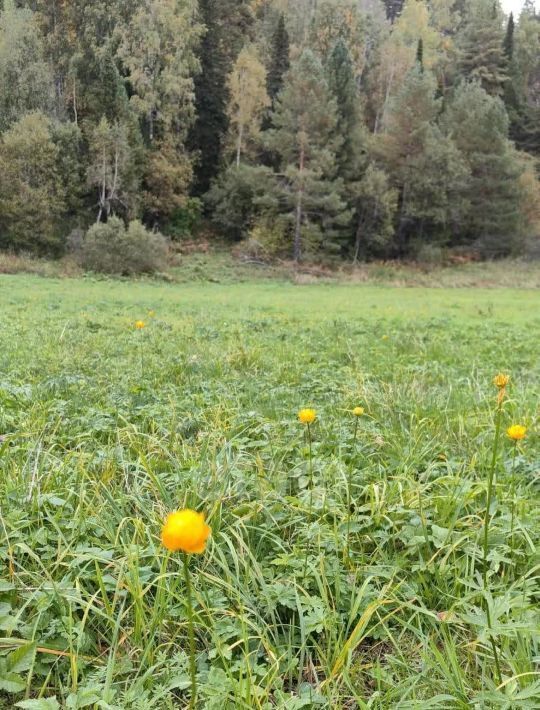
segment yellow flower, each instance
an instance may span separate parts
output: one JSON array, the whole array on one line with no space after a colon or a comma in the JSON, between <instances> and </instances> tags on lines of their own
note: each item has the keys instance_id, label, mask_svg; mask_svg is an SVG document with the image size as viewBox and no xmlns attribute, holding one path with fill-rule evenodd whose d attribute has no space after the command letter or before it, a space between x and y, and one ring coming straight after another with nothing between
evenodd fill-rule
<instances>
[{"instance_id":1,"label":"yellow flower","mask_svg":"<svg viewBox=\"0 0 540 710\"><path fill-rule=\"evenodd\" d=\"M365 411L363 407L357 406L352 411L352 412L355 416L359 417L363 415Z\"/></svg>"},{"instance_id":2,"label":"yellow flower","mask_svg":"<svg viewBox=\"0 0 540 710\"><path fill-rule=\"evenodd\" d=\"M135 323L135 329L140 330L144 329L146 327L146 323L142 320L137 320Z\"/></svg>"},{"instance_id":3,"label":"yellow flower","mask_svg":"<svg viewBox=\"0 0 540 710\"><path fill-rule=\"evenodd\" d=\"M511 440L516 441L522 440L525 436L527 431L526 427L518 424L514 424L507 429L507 435Z\"/></svg>"},{"instance_id":4,"label":"yellow flower","mask_svg":"<svg viewBox=\"0 0 540 710\"><path fill-rule=\"evenodd\" d=\"M388 340L389 338L389 336L385 334L385 335L382 336L382 340Z\"/></svg>"},{"instance_id":5,"label":"yellow flower","mask_svg":"<svg viewBox=\"0 0 540 710\"><path fill-rule=\"evenodd\" d=\"M182 551L188 553L200 554L204 552L207 540L211 533L211 529L205 522L205 518L203 513L199 513L190 509L185 509L177 512L170 513L167 517L162 529L161 538L162 543L169 551Z\"/></svg>"},{"instance_id":6,"label":"yellow flower","mask_svg":"<svg viewBox=\"0 0 540 710\"><path fill-rule=\"evenodd\" d=\"M510 376L506 374L500 373L495 376L493 380L493 384L500 389L501 389L507 386L510 380Z\"/></svg>"},{"instance_id":7,"label":"yellow flower","mask_svg":"<svg viewBox=\"0 0 540 710\"><path fill-rule=\"evenodd\" d=\"M304 424L311 424L315 421L316 417L316 411L313 409L307 408L299 411L298 416L299 421Z\"/></svg>"},{"instance_id":8,"label":"yellow flower","mask_svg":"<svg viewBox=\"0 0 540 710\"><path fill-rule=\"evenodd\" d=\"M149 318L151 318L155 317L155 311L153 310L149 310L148 313Z\"/></svg>"}]
</instances>

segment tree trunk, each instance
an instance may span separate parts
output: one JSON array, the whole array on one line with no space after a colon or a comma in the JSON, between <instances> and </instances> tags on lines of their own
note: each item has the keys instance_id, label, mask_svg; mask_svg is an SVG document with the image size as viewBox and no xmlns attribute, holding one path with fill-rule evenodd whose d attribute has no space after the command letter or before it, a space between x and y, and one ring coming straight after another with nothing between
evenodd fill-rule
<instances>
[{"instance_id":1,"label":"tree trunk","mask_svg":"<svg viewBox=\"0 0 540 710\"><path fill-rule=\"evenodd\" d=\"M244 128L242 123L239 126L237 143L236 162L237 169L240 165L241 156L243 140L243 134Z\"/></svg>"},{"instance_id":2,"label":"tree trunk","mask_svg":"<svg viewBox=\"0 0 540 710\"><path fill-rule=\"evenodd\" d=\"M304 147L302 146L300 154L299 171L299 187L297 193L296 208L295 225L294 248L294 262L299 263L301 256L301 227L303 212L303 195L304 191L303 178L305 155Z\"/></svg>"}]
</instances>

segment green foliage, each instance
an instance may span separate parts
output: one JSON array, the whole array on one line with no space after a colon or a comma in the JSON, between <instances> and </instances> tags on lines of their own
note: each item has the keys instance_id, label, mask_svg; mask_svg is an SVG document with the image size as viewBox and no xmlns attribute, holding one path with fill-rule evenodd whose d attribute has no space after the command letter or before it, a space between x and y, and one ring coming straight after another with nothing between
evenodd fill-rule
<instances>
[{"instance_id":1,"label":"green foliage","mask_svg":"<svg viewBox=\"0 0 540 710\"><path fill-rule=\"evenodd\" d=\"M503 102L498 98L489 95L478 82L461 84L458 88L445 116L445 127L466 160L470 175L466 195L469 206L465 230L469 237L478 240L486 254L494 256L508 253L519 243L520 199L519 179L522 170L514 150L508 139L508 118Z\"/></svg>"},{"instance_id":2,"label":"green foliage","mask_svg":"<svg viewBox=\"0 0 540 710\"><path fill-rule=\"evenodd\" d=\"M437 271L432 289L362 284L293 285L282 280L228 284L171 284L14 276L0 276L0 292L6 292L0 335L0 498L2 502L0 606L0 666L16 675L15 688L1 695L5 708L182 708L189 702L185 592L179 555L168 555L159 543L160 527L167 512L188 505L205 512L213 531L206 555L191 558L201 710L248 708L400 708L536 708L540 690L535 666L539 639L538 577L539 518L537 408L537 331L530 326L540 306L539 289L465 289L440 287L459 276L447 269ZM493 446L494 374L501 369L512 376L502 423L523 422L531 431L517 451L515 497L511 488L513 446L501 438L489 541L489 608L506 684L497 684L486 630L485 597L475 575L481 571L480 522L485 513L486 477ZM315 406L319 417L313 428L313 513L309 515L309 452L296 412L303 406ZM350 409L359 404L367 409L356 430ZM507 264L488 268L489 278L511 271ZM510 535L512 502L517 504L513 548ZM148 322L141 332L132 327L139 317ZM390 279L389 266L374 266L383 276ZM407 278L402 267L393 278Z\"/></svg>"},{"instance_id":3,"label":"green foliage","mask_svg":"<svg viewBox=\"0 0 540 710\"><path fill-rule=\"evenodd\" d=\"M283 86L284 77L290 66L290 60L289 55L290 51L289 44L289 38L286 27L284 14L281 13L271 41L271 55L267 75L267 93L273 103L277 97Z\"/></svg>"},{"instance_id":4,"label":"green foliage","mask_svg":"<svg viewBox=\"0 0 540 710\"><path fill-rule=\"evenodd\" d=\"M211 209L216 226L222 230L226 236L236 241L245 238L259 209L260 201L272 188L272 182L268 169L261 167L254 167L246 165L230 165L214 183L207 196L207 203Z\"/></svg>"},{"instance_id":5,"label":"green foliage","mask_svg":"<svg viewBox=\"0 0 540 710\"><path fill-rule=\"evenodd\" d=\"M276 179L273 208L274 212L286 215L294 234L293 255L296 262L302 257L303 241L316 245L328 253L338 254L341 248L339 240L339 227L345 225L349 216L340 194L340 184L337 178L336 150L340 144L340 137L337 133L337 115L336 102L331 96L321 63L310 50L305 50L291 67L272 117L272 123L275 128L270 132L269 144L280 158L280 172Z\"/></svg>"},{"instance_id":6,"label":"green foliage","mask_svg":"<svg viewBox=\"0 0 540 710\"><path fill-rule=\"evenodd\" d=\"M468 5L464 26L459 38L460 73L469 81L479 81L487 92L494 95L502 95L504 83L507 79L507 56L505 55L504 36L498 3L491 0L471 0Z\"/></svg>"},{"instance_id":7,"label":"green foliage","mask_svg":"<svg viewBox=\"0 0 540 710\"><path fill-rule=\"evenodd\" d=\"M99 223L94 225L89 229L82 245L80 256L82 266L86 269L107 274L132 275L162 271L165 267L167 254L167 247L165 239L159 234L149 231L138 221L130 222L127 229L121 219L113 216L105 223Z\"/></svg>"},{"instance_id":8,"label":"green foliage","mask_svg":"<svg viewBox=\"0 0 540 710\"><path fill-rule=\"evenodd\" d=\"M31 11L15 7L14 0L7 0L0 15L0 132L6 130L25 114L34 111L41 111L47 113L53 108L53 84L51 71L44 59L43 43Z\"/></svg>"},{"instance_id":9,"label":"green foliage","mask_svg":"<svg viewBox=\"0 0 540 710\"><path fill-rule=\"evenodd\" d=\"M65 197L60 170L61 164L59 147L54 141L52 123L41 113L35 112L27 115L5 132L0 140L0 243L2 247L18 251L25 250L39 254L58 253L63 248L58 228L65 209Z\"/></svg>"},{"instance_id":10,"label":"green foliage","mask_svg":"<svg viewBox=\"0 0 540 710\"><path fill-rule=\"evenodd\" d=\"M540 23L532 0L506 22L498 0L172 0L6 0L0 3L0 141L35 112L47 118L56 159L49 179L43 171L39 186L23 176L20 200L5 176L0 217L0 247L23 248L55 256L66 249L68 233L117 214L125 221L140 219L150 229L186 233L193 196L201 202L217 236L244 239L254 226L274 219L297 261L303 256L322 259L413 255L421 244L463 246L489 241L492 255L523 249L522 234L535 232L535 218L516 188L510 145L501 164L491 158L480 169L477 151L467 139L457 146L458 126L452 106L461 84L478 82L489 95L503 97L509 120L508 136L520 152L540 156ZM260 187L248 185L245 172L234 177L228 166L233 161L259 169ZM478 185L474 172L485 172L491 198L469 200ZM490 112L479 110L476 131L490 134ZM43 223L28 213L27 189L43 215ZM505 215L497 234L493 230L496 196ZM389 180L377 207L372 200L374 184ZM391 236L389 230L393 189L399 192ZM21 175L20 160L7 173ZM358 240L360 223L365 224L366 238Z\"/></svg>"},{"instance_id":11,"label":"green foliage","mask_svg":"<svg viewBox=\"0 0 540 710\"><path fill-rule=\"evenodd\" d=\"M200 222L202 211L202 205L200 200L196 198L189 198L184 207L178 208L171 216L167 223L166 234L174 240L179 240L191 237L196 230Z\"/></svg>"}]
</instances>

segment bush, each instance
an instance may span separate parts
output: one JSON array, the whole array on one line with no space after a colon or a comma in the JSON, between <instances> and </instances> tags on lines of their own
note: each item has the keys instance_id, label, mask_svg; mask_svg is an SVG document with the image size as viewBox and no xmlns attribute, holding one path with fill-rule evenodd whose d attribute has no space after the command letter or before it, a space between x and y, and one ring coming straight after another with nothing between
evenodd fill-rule
<instances>
[{"instance_id":1,"label":"bush","mask_svg":"<svg viewBox=\"0 0 540 710\"><path fill-rule=\"evenodd\" d=\"M111 217L107 223L94 224L88 231L81 250L80 258L82 266L86 269L103 273L129 275L145 273L153 273L163 270L166 264L167 252L167 244L165 239L162 235L148 231L139 221L130 221L127 230L122 220L116 217Z\"/></svg>"}]
</instances>

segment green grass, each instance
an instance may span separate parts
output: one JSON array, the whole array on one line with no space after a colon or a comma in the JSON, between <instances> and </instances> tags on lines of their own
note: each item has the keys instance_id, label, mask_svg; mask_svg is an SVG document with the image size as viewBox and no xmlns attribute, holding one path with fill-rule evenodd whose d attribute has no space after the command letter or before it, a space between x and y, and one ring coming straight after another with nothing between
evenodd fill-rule
<instances>
[{"instance_id":1,"label":"green grass","mask_svg":"<svg viewBox=\"0 0 540 710\"><path fill-rule=\"evenodd\" d=\"M166 512L186 506L205 511L214 534L205 554L191 558L199 687L198 708L228 710L319 708L538 708L540 704L540 534L537 416L539 365L540 292L526 289L399 288L348 284L294 285L285 281L253 280L238 284L134 282L1 276L0 391L0 707L169 709L187 706L190 694L185 590L181 554L167 556L158 539ZM518 421L529 427L512 472L513 446L502 435L497 462L489 541L488 592L482 585L482 529L494 432L496 392L491 379L500 370L513 376L503 413L503 427ZM302 407L315 407L319 416L313 428L313 490L307 439L295 413ZM365 406L355 440L352 406ZM491 638L500 659L502 682L496 676ZM512 542L512 480L515 473L515 514ZM143 332L132 328L138 318L148 321Z\"/></svg>"}]
</instances>

